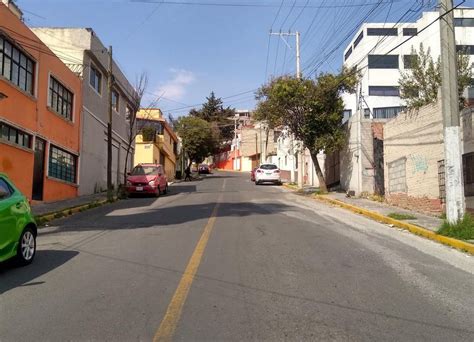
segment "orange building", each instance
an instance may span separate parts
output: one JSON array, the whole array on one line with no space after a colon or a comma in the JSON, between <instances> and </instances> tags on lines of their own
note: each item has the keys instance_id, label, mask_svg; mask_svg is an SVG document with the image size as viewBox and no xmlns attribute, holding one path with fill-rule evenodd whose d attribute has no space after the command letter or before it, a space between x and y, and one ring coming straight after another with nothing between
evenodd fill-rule
<instances>
[{"instance_id":1,"label":"orange building","mask_svg":"<svg viewBox=\"0 0 474 342\"><path fill-rule=\"evenodd\" d=\"M0 172L5 172L28 198L40 201L53 201L77 196L77 191L79 182L78 167L79 162L82 97L81 81L21 20L21 12L12 1L0 1Z\"/></svg>"}]
</instances>

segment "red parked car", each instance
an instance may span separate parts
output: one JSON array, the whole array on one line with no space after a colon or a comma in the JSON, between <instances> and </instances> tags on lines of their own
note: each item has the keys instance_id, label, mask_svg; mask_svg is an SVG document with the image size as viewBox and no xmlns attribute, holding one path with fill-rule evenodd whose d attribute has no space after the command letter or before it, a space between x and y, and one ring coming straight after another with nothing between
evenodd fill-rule
<instances>
[{"instance_id":1,"label":"red parked car","mask_svg":"<svg viewBox=\"0 0 474 342\"><path fill-rule=\"evenodd\" d=\"M157 197L168 192L168 180L162 166L158 164L139 164L129 173L127 179L126 190L128 195L139 194L147 194L154 195Z\"/></svg>"}]
</instances>

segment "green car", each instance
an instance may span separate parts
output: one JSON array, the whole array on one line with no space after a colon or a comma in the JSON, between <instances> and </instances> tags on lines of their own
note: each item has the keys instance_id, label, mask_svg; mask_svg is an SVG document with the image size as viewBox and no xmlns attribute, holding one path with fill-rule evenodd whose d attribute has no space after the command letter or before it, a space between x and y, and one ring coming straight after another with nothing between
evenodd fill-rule
<instances>
[{"instance_id":1,"label":"green car","mask_svg":"<svg viewBox=\"0 0 474 342\"><path fill-rule=\"evenodd\" d=\"M0 262L15 257L20 265L27 265L33 261L36 251L36 245L37 227L31 212L30 206L27 199L13 184L6 175L0 173Z\"/></svg>"}]
</instances>

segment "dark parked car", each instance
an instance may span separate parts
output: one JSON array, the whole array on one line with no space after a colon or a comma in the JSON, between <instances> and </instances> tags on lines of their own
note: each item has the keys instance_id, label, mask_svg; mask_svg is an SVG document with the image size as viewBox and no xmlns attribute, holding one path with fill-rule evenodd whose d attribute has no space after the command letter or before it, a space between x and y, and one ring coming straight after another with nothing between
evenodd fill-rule
<instances>
[{"instance_id":1,"label":"dark parked car","mask_svg":"<svg viewBox=\"0 0 474 342\"><path fill-rule=\"evenodd\" d=\"M210 174L210 169L208 165L206 164L202 164L200 165L199 165L198 169L198 173L201 174Z\"/></svg>"}]
</instances>

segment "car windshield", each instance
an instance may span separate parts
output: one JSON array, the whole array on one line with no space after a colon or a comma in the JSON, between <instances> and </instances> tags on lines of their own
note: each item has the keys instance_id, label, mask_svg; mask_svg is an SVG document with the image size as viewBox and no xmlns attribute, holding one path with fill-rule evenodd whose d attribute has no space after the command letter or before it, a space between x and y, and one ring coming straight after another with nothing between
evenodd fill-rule
<instances>
[{"instance_id":1,"label":"car windshield","mask_svg":"<svg viewBox=\"0 0 474 342\"><path fill-rule=\"evenodd\" d=\"M136 166L131 173L132 176L143 175L150 175L157 174L159 170L159 168L155 166Z\"/></svg>"},{"instance_id":2,"label":"car windshield","mask_svg":"<svg viewBox=\"0 0 474 342\"><path fill-rule=\"evenodd\" d=\"M272 164L263 164L265 165L261 165L260 168L260 169L267 170L274 170L278 168L276 165Z\"/></svg>"}]
</instances>

